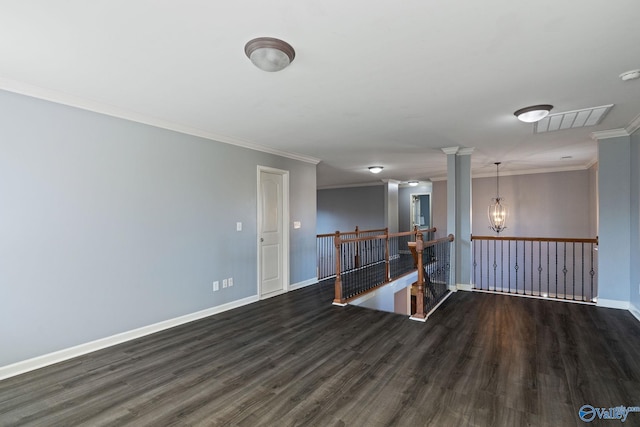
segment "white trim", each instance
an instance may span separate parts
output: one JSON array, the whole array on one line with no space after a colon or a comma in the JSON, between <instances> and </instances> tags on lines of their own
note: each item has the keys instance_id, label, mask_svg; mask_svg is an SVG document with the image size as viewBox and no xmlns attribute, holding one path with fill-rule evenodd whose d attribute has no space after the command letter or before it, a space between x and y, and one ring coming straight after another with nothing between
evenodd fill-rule
<instances>
[{"instance_id":1,"label":"white trim","mask_svg":"<svg viewBox=\"0 0 640 427\"><path fill-rule=\"evenodd\" d=\"M456 286L457 290L468 291L473 291L473 285L469 284L456 284Z\"/></svg>"},{"instance_id":2,"label":"white trim","mask_svg":"<svg viewBox=\"0 0 640 427\"><path fill-rule=\"evenodd\" d=\"M217 134L203 130L194 128L162 119L131 111L94 100L90 100L12 80L0 77L0 89L19 94L102 114L152 126L223 143L250 149L317 165L322 159L300 154L288 152L265 146L233 137Z\"/></svg>"},{"instance_id":3,"label":"white trim","mask_svg":"<svg viewBox=\"0 0 640 427\"><path fill-rule=\"evenodd\" d=\"M458 290L457 286L453 284L450 284L452 285L448 285L450 286L448 287L451 292L457 292Z\"/></svg>"},{"instance_id":4,"label":"white trim","mask_svg":"<svg viewBox=\"0 0 640 427\"><path fill-rule=\"evenodd\" d=\"M258 296L252 296L235 301L149 325L89 342L8 365L0 367L0 380L11 377L93 352L171 328L177 326L204 318L259 301Z\"/></svg>"},{"instance_id":5,"label":"white trim","mask_svg":"<svg viewBox=\"0 0 640 427\"><path fill-rule=\"evenodd\" d=\"M319 278L315 277L310 279L290 285L289 290L295 290L299 289L316 284L318 283L318 279Z\"/></svg>"},{"instance_id":6,"label":"white trim","mask_svg":"<svg viewBox=\"0 0 640 427\"><path fill-rule=\"evenodd\" d=\"M640 321L640 309L637 308L634 304L630 304L629 310L634 317L639 321Z\"/></svg>"},{"instance_id":7,"label":"white trim","mask_svg":"<svg viewBox=\"0 0 640 427\"><path fill-rule=\"evenodd\" d=\"M630 308L630 301L614 300L598 298L597 304L595 304L599 307L611 308L629 310Z\"/></svg>"},{"instance_id":8,"label":"white trim","mask_svg":"<svg viewBox=\"0 0 640 427\"><path fill-rule=\"evenodd\" d=\"M440 306L442 304L454 293L450 292L435 305L426 315L424 319L411 316L410 315L410 319L415 321L426 322L426 321Z\"/></svg>"},{"instance_id":9,"label":"white trim","mask_svg":"<svg viewBox=\"0 0 640 427\"><path fill-rule=\"evenodd\" d=\"M475 148L473 147L469 147L465 148L461 148L457 151L456 155L459 156L466 155L470 155L474 152Z\"/></svg>"},{"instance_id":10,"label":"white trim","mask_svg":"<svg viewBox=\"0 0 640 427\"><path fill-rule=\"evenodd\" d=\"M580 171L589 169L593 164L597 163L597 159L593 159L581 166L576 166L552 168L544 168L523 170L511 171L500 171L500 176L512 176L525 175L542 174L560 172ZM481 178L495 178L495 171L493 174L489 172L474 174L472 171L472 179ZM433 182L447 181L447 176L441 176L437 177L432 177L429 179Z\"/></svg>"},{"instance_id":11,"label":"white trim","mask_svg":"<svg viewBox=\"0 0 640 427\"><path fill-rule=\"evenodd\" d=\"M258 165L257 168L257 201L256 228L258 233L256 241L257 249L257 294L259 298L263 299L282 294L290 291L289 275L290 253L289 231L290 215L289 184L289 171ZM261 290L262 281L261 260L261 246L260 237L261 231L260 226L261 222L261 172L264 172L281 175L283 187L282 202L283 206L282 219L282 273L283 287L282 291L273 292L266 295L262 295Z\"/></svg>"},{"instance_id":12,"label":"white trim","mask_svg":"<svg viewBox=\"0 0 640 427\"><path fill-rule=\"evenodd\" d=\"M317 190L342 189L340 188L364 187L377 186L382 186L385 184L381 179L380 181L363 183L347 184L333 185L325 186L321 186L317 187Z\"/></svg>"},{"instance_id":13,"label":"white trim","mask_svg":"<svg viewBox=\"0 0 640 427\"><path fill-rule=\"evenodd\" d=\"M449 155L453 155L457 153L460 147L459 146L455 146L453 147L449 147L441 148L442 152L445 154Z\"/></svg>"},{"instance_id":14,"label":"white trim","mask_svg":"<svg viewBox=\"0 0 640 427\"><path fill-rule=\"evenodd\" d=\"M640 114L634 118L626 128L626 130L630 135L637 131L640 127Z\"/></svg>"},{"instance_id":15,"label":"white trim","mask_svg":"<svg viewBox=\"0 0 640 427\"><path fill-rule=\"evenodd\" d=\"M592 139L597 140L612 138L629 136L631 134L627 130L622 128L617 128L619 129L615 129L600 131L596 131L591 133Z\"/></svg>"},{"instance_id":16,"label":"white trim","mask_svg":"<svg viewBox=\"0 0 640 427\"><path fill-rule=\"evenodd\" d=\"M580 304L593 306L596 305L592 302L576 300L556 298L552 297L546 297L533 295L519 294L512 293L499 291L495 291L479 289L474 289L471 291L479 293L484 293L498 295L502 295L516 297L535 299L549 301L567 303Z\"/></svg>"},{"instance_id":17,"label":"white trim","mask_svg":"<svg viewBox=\"0 0 640 427\"><path fill-rule=\"evenodd\" d=\"M332 302L332 306L333 305L341 307L344 307L348 305L347 303L342 303Z\"/></svg>"}]
</instances>

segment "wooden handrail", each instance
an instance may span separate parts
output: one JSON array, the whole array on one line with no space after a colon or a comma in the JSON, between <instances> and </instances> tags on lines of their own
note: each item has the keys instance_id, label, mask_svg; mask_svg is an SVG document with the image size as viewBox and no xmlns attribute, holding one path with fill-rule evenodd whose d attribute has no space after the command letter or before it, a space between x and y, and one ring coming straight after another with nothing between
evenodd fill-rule
<instances>
[{"instance_id":1,"label":"wooden handrail","mask_svg":"<svg viewBox=\"0 0 640 427\"><path fill-rule=\"evenodd\" d=\"M593 243L598 244L598 238L559 238L537 237L510 237L488 236L478 236L472 235L470 240L486 240L509 241L521 241L544 242L555 242L578 243Z\"/></svg>"},{"instance_id":2,"label":"wooden handrail","mask_svg":"<svg viewBox=\"0 0 640 427\"><path fill-rule=\"evenodd\" d=\"M358 238L340 239L340 243L353 243L366 241L371 240L380 240L390 238L407 236L416 234L416 231L410 231L408 232L393 233L387 234L383 234L371 236L362 237ZM429 232L434 232L438 230L435 227L427 230L421 230L420 233ZM336 236L336 233L328 235L331 236Z\"/></svg>"},{"instance_id":3,"label":"wooden handrail","mask_svg":"<svg viewBox=\"0 0 640 427\"><path fill-rule=\"evenodd\" d=\"M359 230L357 226L355 231L343 231L339 233L344 234L359 234L375 232L383 232L387 229L385 228L379 229L363 230ZM333 233L317 234L316 238L331 237L335 236L335 232Z\"/></svg>"}]
</instances>

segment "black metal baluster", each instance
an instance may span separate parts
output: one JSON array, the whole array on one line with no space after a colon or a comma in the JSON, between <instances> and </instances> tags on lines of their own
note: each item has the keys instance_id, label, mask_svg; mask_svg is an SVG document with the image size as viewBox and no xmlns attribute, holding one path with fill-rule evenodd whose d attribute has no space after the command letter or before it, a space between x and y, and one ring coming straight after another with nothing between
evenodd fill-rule
<instances>
[{"instance_id":1,"label":"black metal baluster","mask_svg":"<svg viewBox=\"0 0 640 427\"><path fill-rule=\"evenodd\" d=\"M531 281L530 279L530 284L531 290L530 288L531 295L533 295L534 285L533 286L534 280L534 276L533 261L534 257L533 252L533 241L531 241L530 244L530 257L531 261L530 268L530 275Z\"/></svg>"},{"instance_id":2,"label":"black metal baluster","mask_svg":"<svg viewBox=\"0 0 640 427\"><path fill-rule=\"evenodd\" d=\"M556 242L556 281L556 298L558 298L558 242Z\"/></svg>"},{"instance_id":3,"label":"black metal baluster","mask_svg":"<svg viewBox=\"0 0 640 427\"><path fill-rule=\"evenodd\" d=\"M516 292L514 293L518 294L518 272L519 268L518 261L518 242L519 241L515 240L515 261L516 259L515 268L515 284Z\"/></svg>"},{"instance_id":4,"label":"black metal baluster","mask_svg":"<svg viewBox=\"0 0 640 427\"><path fill-rule=\"evenodd\" d=\"M476 249L478 240L473 240L473 268L473 280L474 288L477 288L477 256Z\"/></svg>"},{"instance_id":5,"label":"black metal baluster","mask_svg":"<svg viewBox=\"0 0 640 427\"><path fill-rule=\"evenodd\" d=\"M509 240L507 241L508 247L508 270L507 268L508 274L508 291L510 294L511 290L511 240Z\"/></svg>"},{"instance_id":6,"label":"black metal baluster","mask_svg":"<svg viewBox=\"0 0 640 427\"><path fill-rule=\"evenodd\" d=\"M567 299L567 285L566 281L567 277L567 273L568 271L566 267L566 256L567 258L566 249L566 241L563 245L563 271L562 269L563 275L564 296L564 299Z\"/></svg>"},{"instance_id":7,"label":"black metal baluster","mask_svg":"<svg viewBox=\"0 0 640 427\"><path fill-rule=\"evenodd\" d=\"M575 242L573 242L572 245L572 295L572 300L575 300L575 260L576 256L575 251Z\"/></svg>"}]
</instances>

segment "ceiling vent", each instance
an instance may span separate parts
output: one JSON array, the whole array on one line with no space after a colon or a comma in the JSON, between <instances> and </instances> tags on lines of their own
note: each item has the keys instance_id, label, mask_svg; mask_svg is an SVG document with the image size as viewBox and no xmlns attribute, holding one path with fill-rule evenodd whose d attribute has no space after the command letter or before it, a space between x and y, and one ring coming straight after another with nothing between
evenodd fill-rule
<instances>
[{"instance_id":1,"label":"ceiling vent","mask_svg":"<svg viewBox=\"0 0 640 427\"><path fill-rule=\"evenodd\" d=\"M592 126L599 124L613 106L613 104L565 112L551 114L534 124L534 133L541 133L569 129Z\"/></svg>"}]
</instances>

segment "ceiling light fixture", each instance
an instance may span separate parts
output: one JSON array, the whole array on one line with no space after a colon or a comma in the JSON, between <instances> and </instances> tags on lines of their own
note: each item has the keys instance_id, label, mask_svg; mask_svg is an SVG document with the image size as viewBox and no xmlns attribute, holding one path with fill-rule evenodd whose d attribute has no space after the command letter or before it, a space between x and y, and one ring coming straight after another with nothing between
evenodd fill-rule
<instances>
[{"instance_id":1,"label":"ceiling light fixture","mask_svg":"<svg viewBox=\"0 0 640 427\"><path fill-rule=\"evenodd\" d=\"M368 168L370 172L375 174L379 173L383 170L383 166L371 166Z\"/></svg>"},{"instance_id":2,"label":"ceiling light fixture","mask_svg":"<svg viewBox=\"0 0 640 427\"><path fill-rule=\"evenodd\" d=\"M549 115L550 111L553 107L552 105L545 104L541 105L537 105L523 108L518 110L513 113L519 120L527 123L531 123L536 122L544 118Z\"/></svg>"},{"instance_id":3,"label":"ceiling light fixture","mask_svg":"<svg viewBox=\"0 0 640 427\"><path fill-rule=\"evenodd\" d=\"M496 175L497 183L496 198L492 199L492 204L488 208L488 215L490 222L489 228L498 233L502 232L506 227L506 222L508 215L508 210L506 206L502 204L503 199L499 195L499 172L498 168L501 163L496 161Z\"/></svg>"},{"instance_id":4,"label":"ceiling light fixture","mask_svg":"<svg viewBox=\"0 0 640 427\"><path fill-rule=\"evenodd\" d=\"M408 185L412 187L418 186L419 182L414 180L415 181L408 181Z\"/></svg>"},{"instance_id":5,"label":"ceiling light fixture","mask_svg":"<svg viewBox=\"0 0 640 427\"><path fill-rule=\"evenodd\" d=\"M635 69L637 70L633 70L622 73L619 77L620 77L622 81L634 80L640 78L640 69Z\"/></svg>"},{"instance_id":6,"label":"ceiling light fixture","mask_svg":"<svg viewBox=\"0 0 640 427\"><path fill-rule=\"evenodd\" d=\"M264 37L260 37L249 41L245 46L245 52L247 56L252 62L257 67L264 71L271 72L279 71L287 67L295 59L295 52L292 46L285 42L276 38Z\"/></svg>"}]
</instances>

